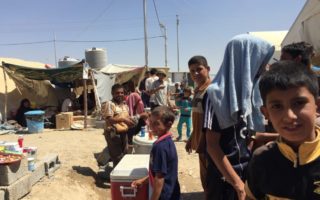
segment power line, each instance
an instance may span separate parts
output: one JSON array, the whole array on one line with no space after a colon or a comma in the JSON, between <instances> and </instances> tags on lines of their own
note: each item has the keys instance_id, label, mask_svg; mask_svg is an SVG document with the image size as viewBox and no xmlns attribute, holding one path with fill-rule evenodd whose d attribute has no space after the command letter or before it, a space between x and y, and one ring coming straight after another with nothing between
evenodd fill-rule
<instances>
[{"instance_id":1,"label":"power line","mask_svg":"<svg viewBox=\"0 0 320 200\"><path fill-rule=\"evenodd\" d=\"M153 3L155 11L159 26L160 30L161 33L164 34L162 28L161 29L161 24L158 13L157 8L155 2L155 0L153 0Z\"/></svg>"},{"instance_id":2,"label":"power line","mask_svg":"<svg viewBox=\"0 0 320 200\"><path fill-rule=\"evenodd\" d=\"M85 43L92 42L103 43L118 42L133 41L140 40L144 40L144 38L133 38L131 39L127 39L111 40L98 40L96 41L92 40L94 41L78 40L56 40L57 42L74 43ZM151 37L148 37L148 39L151 39L163 37L164 36L155 36Z\"/></svg>"},{"instance_id":3,"label":"power line","mask_svg":"<svg viewBox=\"0 0 320 200\"><path fill-rule=\"evenodd\" d=\"M55 42L59 43L93 43L91 42L98 43L107 43L118 42L135 41L140 40L144 40L144 38L130 38L132 39L128 39L110 40L56 40L38 41L29 42L13 43L4 43L0 44L0 46L6 46L23 45L41 44L46 43L51 43ZM162 38L164 36L151 36L153 37L148 37L148 39Z\"/></svg>"},{"instance_id":4,"label":"power line","mask_svg":"<svg viewBox=\"0 0 320 200\"><path fill-rule=\"evenodd\" d=\"M87 25L78 35L78 36L85 32L89 29L89 27L95 23L96 23L96 21L104 15L111 7L113 3L113 1L110 1L108 5L103 9L101 13L100 13L88 24Z\"/></svg>"},{"instance_id":5,"label":"power line","mask_svg":"<svg viewBox=\"0 0 320 200\"><path fill-rule=\"evenodd\" d=\"M50 43L55 41L53 40L49 40L45 41L40 41L30 42L16 43L8 43L0 44L0 46L7 46L22 45L26 45L37 44Z\"/></svg>"}]
</instances>

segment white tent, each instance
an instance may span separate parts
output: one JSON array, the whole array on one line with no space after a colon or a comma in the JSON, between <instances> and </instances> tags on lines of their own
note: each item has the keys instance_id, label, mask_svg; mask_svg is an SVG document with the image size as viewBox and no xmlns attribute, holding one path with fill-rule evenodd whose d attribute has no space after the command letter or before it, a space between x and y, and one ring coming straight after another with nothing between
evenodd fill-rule
<instances>
[{"instance_id":1,"label":"white tent","mask_svg":"<svg viewBox=\"0 0 320 200\"><path fill-rule=\"evenodd\" d=\"M275 51L272 58L278 60L280 59L281 51L281 43L288 32L289 31L263 31L259 32L248 32L248 34L258 37L265 40L269 42L273 45L275 46ZM274 60L270 60L271 63L275 61Z\"/></svg>"},{"instance_id":2,"label":"white tent","mask_svg":"<svg viewBox=\"0 0 320 200\"><path fill-rule=\"evenodd\" d=\"M319 53L320 51L320 0L307 0L307 1L297 17L295 21L291 27L288 33L284 39L281 45L284 46L291 43L296 42L304 41L309 43L313 45L315 49L315 51Z\"/></svg>"}]
</instances>

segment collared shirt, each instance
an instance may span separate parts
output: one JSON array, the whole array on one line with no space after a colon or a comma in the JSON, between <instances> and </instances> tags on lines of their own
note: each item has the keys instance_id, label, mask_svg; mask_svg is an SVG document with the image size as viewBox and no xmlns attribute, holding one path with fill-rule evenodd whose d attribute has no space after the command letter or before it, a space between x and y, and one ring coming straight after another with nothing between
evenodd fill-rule
<instances>
[{"instance_id":1,"label":"collared shirt","mask_svg":"<svg viewBox=\"0 0 320 200\"><path fill-rule=\"evenodd\" d=\"M178 180L178 160L176 148L174 143L172 140L171 134L168 134L164 137L159 139L153 144L152 149L150 155L150 166L149 171L150 169L149 176L152 185L152 177L154 177L156 173L161 173L164 177L164 184L161 193L160 200L180 200L180 186Z\"/></svg>"},{"instance_id":2,"label":"collared shirt","mask_svg":"<svg viewBox=\"0 0 320 200\"><path fill-rule=\"evenodd\" d=\"M320 198L320 130L318 126L316 129L317 136L314 141L302 143L299 147L298 152L296 152L289 146L280 139L273 143L266 146L266 145L259 148L255 151L251 161L250 162L248 168L247 181L245 186L246 194L253 199L296 199L300 200L309 199L315 200Z\"/></svg>"},{"instance_id":3,"label":"collared shirt","mask_svg":"<svg viewBox=\"0 0 320 200\"><path fill-rule=\"evenodd\" d=\"M129 117L129 110L128 106L124 103L120 104L117 104L113 101L107 101L105 105L104 111L103 115L105 120L106 120L106 128L110 127L111 125L107 119L109 117L113 117L117 116L122 117Z\"/></svg>"}]
</instances>

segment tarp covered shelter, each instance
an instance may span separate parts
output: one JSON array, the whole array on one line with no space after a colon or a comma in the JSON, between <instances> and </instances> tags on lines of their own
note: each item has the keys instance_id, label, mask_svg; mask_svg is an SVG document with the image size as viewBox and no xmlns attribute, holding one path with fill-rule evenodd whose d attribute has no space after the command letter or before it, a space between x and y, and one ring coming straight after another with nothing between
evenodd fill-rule
<instances>
[{"instance_id":1,"label":"tarp covered shelter","mask_svg":"<svg viewBox=\"0 0 320 200\"><path fill-rule=\"evenodd\" d=\"M58 99L59 94L63 96L64 92L62 91L56 91L54 87L47 81L37 81L26 79L16 76L9 76L9 74L5 73L4 68L2 65L3 62L9 64L27 67L31 69L45 69L45 65L44 63L28 61L12 58L0 58L0 111L3 117L5 116L5 95L7 92L7 115L10 116L10 112L15 110L20 106L20 102L23 98L27 98L35 103L39 106L58 106Z\"/></svg>"},{"instance_id":2,"label":"tarp covered shelter","mask_svg":"<svg viewBox=\"0 0 320 200\"><path fill-rule=\"evenodd\" d=\"M25 88L28 88L28 94L30 95L20 93L19 97L19 101L12 106L8 106L8 110L19 107L19 103L22 98L28 98L31 100L36 100L37 105L41 105L58 106L58 97L55 95L56 89L49 83L60 84L71 82L83 78L83 63L79 63L69 67L63 68L44 69L45 64L39 64L37 65L33 63L26 64L25 62L20 63L18 62L9 62L4 59L1 70L5 69L11 80L11 84L21 85ZM129 65L110 64L100 70L92 69L93 74L96 84L97 94L101 103L111 99L111 86L116 83L122 84L130 80L134 82L135 85L138 85L141 79L142 79L147 68L143 66L142 67ZM32 94L42 91L43 89L42 96L45 99L54 99L53 103L45 102L41 103L38 97ZM40 91L39 88L34 85L40 85L44 84L48 87L44 87ZM8 94L8 103L13 101L10 94ZM3 96L6 90L2 89L0 94ZM160 68L166 71L170 68ZM2 73L0 78L3 78L4 73ZM40 66L37 68L31 68L35 66ZM2 105L1 107L2 111L4 109ZM8 93L11 92L7 89ZM55 96L53 98L49 96ZM33 96L37 98L32 98Z\"/></svg>"},{"instance_id":3,"label":"tarp covered shelter","mask_svg":"<svg viewBox=\"0 0 320 200\"><path fill-rule=\"evenodd\" d=\"M106 77L104 82L100 81L99 85L99 78L98 80L97 87L100 99L102 103L112 98L110 85L112 85L115 83L123 84L130 80L136 85L134 86L138 86L140 82L144 77L145 72L147 69L147 67L143 66L128 65L114 64L108 64L107 66L99 70L99 72L110 76L107 79ZM167 72L169 71L169 67L149 67L149 69L152 68L161 69ZM101 84L105 84L108 82L110 87L106 87L102 85ZM95 76L99 75L95 72ZM100 89L103 88L103 91Z\"/></svg>"},{"instance_id":4,"label":"tarp covered shelter","mask_svg":"<svg viewBox=\"0 0 320 200\"><path fill-rule=\"evenodd\" d=\"M304 6L300 12L296 19L292 25L288 33L284 39L282 43L282 46L293 43L294 42L299 42L304 41L309 43L313 45L315 50L318 55L319 59L316 64L320 63L320 0L307 0Z\"/></svg>"}]
</instances>

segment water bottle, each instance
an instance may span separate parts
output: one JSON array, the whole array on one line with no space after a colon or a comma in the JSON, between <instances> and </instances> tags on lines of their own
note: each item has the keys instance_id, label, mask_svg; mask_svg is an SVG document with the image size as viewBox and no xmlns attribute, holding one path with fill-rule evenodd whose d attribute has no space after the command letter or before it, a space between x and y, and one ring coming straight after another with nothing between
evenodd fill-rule
<instances>
[{"instance_id":1,"label":"water bottle","mask_svg":"<svg viewBox=\"0 0 320 200\"><path fill-rule=\"evenodd\" d=\"M140 131L140 135L141 137L145 137L145 133L146 129L145 126L142 126Z\"/></svg>"}]
</instances>

